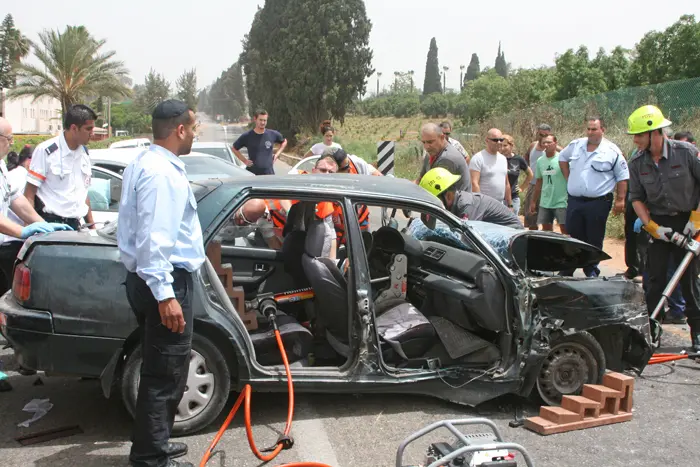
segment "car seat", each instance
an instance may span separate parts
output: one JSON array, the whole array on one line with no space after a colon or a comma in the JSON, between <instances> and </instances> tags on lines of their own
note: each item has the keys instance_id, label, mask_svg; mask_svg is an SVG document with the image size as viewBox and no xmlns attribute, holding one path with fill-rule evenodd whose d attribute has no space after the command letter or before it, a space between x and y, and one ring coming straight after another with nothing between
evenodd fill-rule
<instances>
[{"instance_id":1,"label":"car seat","mask_svg":"<svg viewBox=\"0 0 700 467\"><path fill-rule=\"evenodd\" d=\"M350 311L346 280L332 259L320 257L326 228L321 220L313 220L307 226L305 249L302 258L302 266L309 281L314 289L317 315L324 325L329 343L337 353L346 357L350 357L350 325L353 320ZM419 357L430 348L436 339L435 330L428 320L415 307L405 300L394 300L382 303L382 313L376 318L375 325L382 343L382 352L387 360L394 360L396 356L405 360Z\"/></svg>"}]
</instances>

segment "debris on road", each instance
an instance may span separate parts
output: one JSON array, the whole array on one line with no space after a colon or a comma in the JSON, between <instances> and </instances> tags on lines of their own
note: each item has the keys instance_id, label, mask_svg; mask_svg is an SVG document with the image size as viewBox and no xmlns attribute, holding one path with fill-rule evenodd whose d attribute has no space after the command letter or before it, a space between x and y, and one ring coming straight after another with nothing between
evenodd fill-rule
<instances>
[{"instance_id":1,"label":"debris on road","mask_svg":"<svg viewBox=\"0 0 700 467\"><path fill-rule=\"evenodd\" d=\"M60 438L71 436L77 434L82 434L83 430L77 425L71 426L57 428L43 431L15 438L15 440L24 446L35 444Z\"/></svg>"},{"instance_id":2,"label":"debris on road","mask_svg":"<svg viewBox=\"0 0 700 467\"><path fill-rule=\"evenodd\" d=\"M582 395L576 396L566 395L562 397L561 407L551 406L542 406L539 416L526 419L524 427L543 435L547 435L588 428L623 422L631 420L633 415L633 398L634 378L619 373L609 372L603 376L603 385L584 384Z\"/></svg>"},{"instance_id":3,"label":"debris on road","mask_svg":"<svg viewBox=\"0 0 700 467\"><path fill-rule=\"evenodd\" d=\"M45 416L52 408L53 406L49 399L34 399L27 403L23 409L23 411L28 412L33 412L34 414L31 418L25 421L18 424L18 427L29 427L31 424Z\"/></svg>"},{"instance_id":4,"label":"debris on road","mask_svg":"<svg viewBox=\"0 0 700 467\"><path fill-rule=\"evenodd\" d=\"M12 388L11 384L7 380L7 376L4 372L0 371L0 392L7 392L11 390L12 390Z\"/></svg>"}]
</instances>

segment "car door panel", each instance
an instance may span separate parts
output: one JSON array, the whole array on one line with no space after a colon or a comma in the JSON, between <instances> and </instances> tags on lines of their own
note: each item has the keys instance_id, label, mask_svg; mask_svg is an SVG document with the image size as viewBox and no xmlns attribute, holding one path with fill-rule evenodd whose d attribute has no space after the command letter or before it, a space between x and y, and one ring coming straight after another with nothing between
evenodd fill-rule
<instances>
[{"instance_id":1,"label":"car door panel","mask_svg":"<svg viewBox=\"0 0 700 467\"><path fill-rule=\"evenodd\" d=\"M233 272L233 286L243 286L246 294L257 292L261 293L286 291L294 289L293 280L284 270L284 262L282 252L277 250L260 248L241 247L222 245L222 264L231 264ZM259 284L263 287L258 290Z\"/></svg>"}]
</instances>

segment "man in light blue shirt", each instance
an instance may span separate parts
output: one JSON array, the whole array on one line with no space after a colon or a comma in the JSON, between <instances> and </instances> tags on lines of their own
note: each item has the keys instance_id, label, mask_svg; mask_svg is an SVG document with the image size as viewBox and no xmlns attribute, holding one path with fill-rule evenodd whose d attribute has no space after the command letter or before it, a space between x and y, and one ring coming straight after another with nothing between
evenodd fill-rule
<instances>
[{"instance_id":1,"label":"man in light blue shirt","mask_svg":"<svg viewBox=\"0 0 700 467\"><path fill-rule=\"evenodd\" d=\"M574 140L559 154L559 161L562 172L567 180L568 200L566 222L568 232L573 237L602 249L607 221L614 200L614 213L619 214L624 212L629 172L626 160L619 148L613 143L604 138L605 126L603 119L599 117L588 117L587 122L587 137ZM597 277L600 272L597 264L583 268L587 277ZM562 271L561 275L572 275L574 271Z\"/></svg>"},{"instance_id":2,"label":"man in light blue shirt","mask_svg":"<svg viewBox=\"0 0 700 467\"><path fill-rule=\"evenodd\" d=\"M161 103L154 109L152 123L154 144L125 168L118 220L118 244L121 260L128 270L126 285L127 297L139 324L142 340L141 350L143 359L136 409L130 461L132 466L191 466L172 459L187 454L186 444L169 442L177 407L183 395L189 367L193 322L191 273L199 269L206 259L196 201L188 181L184 163L177 157L190 153L195 133L195 115L182 101L170 100Z\"/></svg>"}]
</instances>

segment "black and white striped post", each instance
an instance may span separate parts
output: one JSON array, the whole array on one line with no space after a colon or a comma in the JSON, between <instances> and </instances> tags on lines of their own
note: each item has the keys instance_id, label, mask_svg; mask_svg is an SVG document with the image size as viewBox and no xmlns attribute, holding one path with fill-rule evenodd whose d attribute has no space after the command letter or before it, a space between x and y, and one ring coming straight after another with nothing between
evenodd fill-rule
<instances>
[{"instance_id":1,"label":"black and white striped post","mask_svg":"<svg viewBox=\"0 0 700 467\"><path fill-rule=\"evenodd\" d=\"M395 141L382 141L377 143L377 162L378 160L377 168L385 176L389 174L393 176L394 172L395 145Z\"/></svg>"}]
</instances>

